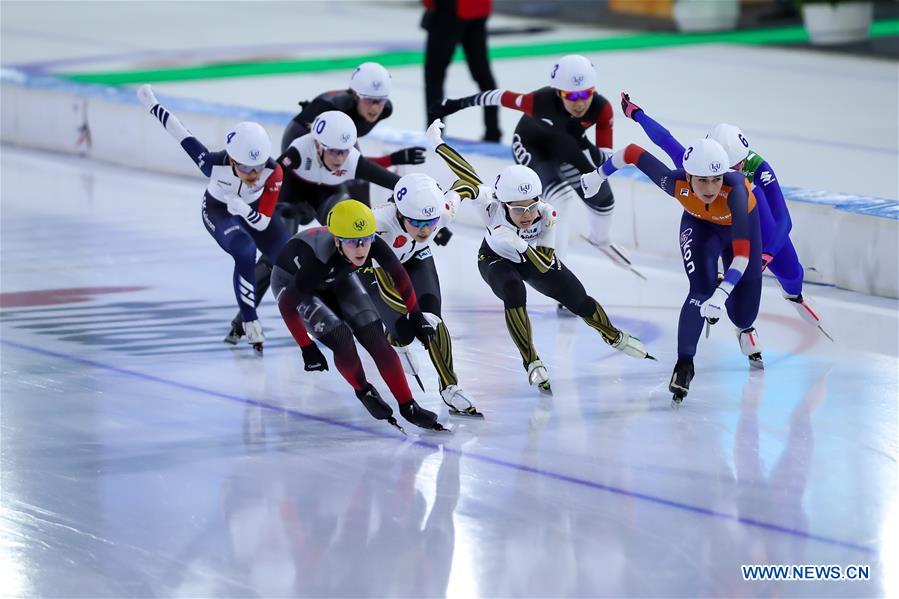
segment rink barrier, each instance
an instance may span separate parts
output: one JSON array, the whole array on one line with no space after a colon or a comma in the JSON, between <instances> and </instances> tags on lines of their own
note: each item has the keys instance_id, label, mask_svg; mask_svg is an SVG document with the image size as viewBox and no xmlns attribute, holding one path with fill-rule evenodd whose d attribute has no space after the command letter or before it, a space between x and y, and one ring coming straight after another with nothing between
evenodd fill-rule
<instances>
[{"instance_id":1,"label":"rink barrier","mask_svg":"<svg viewBox=\"0 0 899 599\"><path fill-rule=\"evenodd\" d=\"M0 78L1 107L0 141L25 147L67 153L154 172L199 177L203 176L175 145L168 134L142 110L132 88L81 83L4 69ZM790 236L806 269L806 279L872 295L899 298L899 201L787 187L783 188L794 224ZM678 232L681 208L640 172L628 166L610 179L616 200L613 239L629 248L679 259ZM294 113L251 109L159 94L159 99L179 117L194 135L216 149L235 121L250 120L262 123L277 144ZM488 183L501 168L512 162L511 149L500 144L451 139L447 140L470 161ZM410 145L425 145L425 134L381 126L360 141L365 153L375 155ZM573 241L588 232L587 208L580 202L569 208L565 225ZM430 158L424 166L398 167L398 171L425 170L443 184L452 183L453 175L439 158ZM482 226L472 207L463 202L457 216L458 223ZM386 199L388 192L373 186L373 200Z\"/></svg>"}]
</instances>

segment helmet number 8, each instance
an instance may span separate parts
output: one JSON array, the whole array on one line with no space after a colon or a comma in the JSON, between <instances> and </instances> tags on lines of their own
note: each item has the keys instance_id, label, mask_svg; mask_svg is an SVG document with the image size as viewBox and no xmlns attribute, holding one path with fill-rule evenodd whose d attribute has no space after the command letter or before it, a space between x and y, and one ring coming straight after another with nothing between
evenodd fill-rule
<instances>
[{"instance_id":1,"label":"helmet number 8","mask_svg":"<svg viewBox=\"0 0 899 599\"><path fill-rule=\"evenodd\" d=\"M407 188L403 187L397 192L395 196L396 200L401 200L405 196L407 192Z\"/></svg>"}]
</instances>

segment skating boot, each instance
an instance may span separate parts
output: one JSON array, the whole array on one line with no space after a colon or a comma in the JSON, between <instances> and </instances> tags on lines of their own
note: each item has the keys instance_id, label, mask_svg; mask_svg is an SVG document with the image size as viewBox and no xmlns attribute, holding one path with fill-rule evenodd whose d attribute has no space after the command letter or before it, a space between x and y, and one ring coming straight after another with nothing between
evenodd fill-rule
<instances>
[{"instance_id":1,"label":"skating boot","mask_svg":"<svg viewBox=\"0 0 899 599\"><path fill-rule=\"evenodd\" d=\"M688 393L690 384L694 375L694 367L692 359L686 358L679 358L675 365L669 386L669 391L673 393L672 401L676 404L680 404Z\"/></svg>"},{"instance_id":2,"label":"skating boot","mask_svg":"<svg viewBox=\"0 0 899 599\"><path fill-rule=\"evenodd\" d=\"M637 338L621 330L619 337L611 346L629 356L641 359L646 359L657 360L649 354L642 342Z\"/></svg>"},{"instance_id":3,"label":"skating boot","mask_svg":"<svg viewBox=\"0 0 899 599\"><path fill-rule=\"evenodd\" d=\"M757 332L753 327L743 330L736 329L742 353L748 357L751 368L758 369L764 369L764 364L762 358L762 345Z\"/></svg>"},{"instance_id":4,"label":"skating boot","mask_svg":"<svg viewBox=\"0 0 899 599\"><path fill-rule=\"evenodd\" d=\"M441 391L441 396L444 402L448 407L450 415L461 416L483 418L483 414L479 412L458 385L450 385Z\"/></svg>"},{"instance_id":5,"label":"skating boot","mask_svg":"<svg viewBox=\"0 0 899 599\"><path fill-rule=\"evenodd\" d=\"M390 424L405 432L395 419L392 409L382 398L376 389L370 383L366 388L356 391L356 396L372 416L378 420L385 420Z\"/></svg>"},{"instance_id":6,"label":"skating boot","mask_svg":"<svg viewBox=\"0 0 899 599\"><path fill-rule=\"evenodd\" d=\"M438 422L437 414L421 407L413 399L405 404L400 404L400 412L405 419L410 422L421 428L441 432L451 432Z\"/></svg>"},{"instance_id":7,"label":"skating boot","mask_svg":"<svg viewBox=\"0 0 899 599\"><path fill-rule=\"evenodd\" d=\"M528 380L530 385L536 385L542 393L552 394L551 386L547 371L540 360L536 360L529 364L527 368Z\"/></svg>"},{"instance_id":8,"label":"skating boot","mask_svg":"<svg viewBox=\"0 0 899 599\"><path fill-rule=\"evenodd\" d=\"M248 342L253 348L256 353L261 356L263 352L263 344L265 340L262 330L261 324L259 320L255 320L253 321L245 322L243 325Z\"/></svg>"},{"instance_id":9,"label":"skating boot","mask_svg":"<svg viewBox=\"0 0 899 599\"><path fill-rule=\"evenodd\" d=\"M238 320L234 320L231 324L231 329L227 336L223 340L225 343L236 346L245 333L242 321Z\"/></svg>"},{"instance_id":10,"label":"skating boot","mask_svg":"<svg viewBox=\"0 0 899 599\"><path fill-rule=\"evenodd\" d=\"M806 322L816 327L829 339L833 342L833 338L822 328L819 314L812 301L801 294L795 296L784 294L784 296L796 309L801 318Z\"/></svg>"},{"instance_id":11,"label":"skating boot","mask_svg":"<svg viewBox=\"0 0 899 599\"><path fill-rule=\"evenodd\" d=\"M395 345L394 348L402 364L405 373L411 376L415 379L422 391L425 391L422 381L419 374L419 368L417 360L413 354L410 346L405 346Z\"/></svg>"}]
</instances>

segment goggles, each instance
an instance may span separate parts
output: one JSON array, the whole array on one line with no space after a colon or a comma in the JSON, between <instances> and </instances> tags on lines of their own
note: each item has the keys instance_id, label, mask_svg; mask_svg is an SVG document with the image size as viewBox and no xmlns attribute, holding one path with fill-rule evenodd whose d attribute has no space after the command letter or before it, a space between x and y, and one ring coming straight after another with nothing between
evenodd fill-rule
<instances>
[{"instance_id":1,"label":"goggles","mask_svg":"<svg viewBox=\"0 0 899 599\"><path fill-rule=\"evenodd\" d=\"M359 94L359 98L366 103L376 105L380 105L386 103L388 99L387 97L380 97L368 96Z\"/></svg>"},{"instance_id":2,"label":"goggles","mask_svg":"<svg viewBox=\"0 0 899 599\"><path fill-rule=\"evenodd\" d=\"M591 88L585 90L577 91L561 91L561 95L565 100L572 101L576 101L585 100L589 98L593 95L595 88L591 87Z\"/></svg>"},{"instance_id":3,"label":"goggles","mask_svg":"<svg viewBox=\"0 0 899 599\"><path fill-rule=\"evenodd\" d=\"M326 146L320 144L322 151L333 157L339 157L344 156L348 154L350 150L348 149L342 149L330 148Z\"/></svg>"},{"instance_id":4,"label":"goggles","mask_svg":"<svg viewBox=\"0 0 899 599\"><path fill-rule=\"evenodd\" d=\"M506 204L507 209L512 213L520 216L529 213L533 211L536 214L538 210L539 202L535 200L532 204L525 206Z\"/></svg>"},{"instance_id":5,"label":"goggles","mask_svg":"<svg viewBox=\"0 0 899 599\"><path fill-rule=\"evenodd\" d=\"M263 171L266 167L265 163L258 165L250 166L244 165L233 161L234 168L241 173L246 174L259 173Z\"/></svg>"},{"instance_id":6,"label":"goggles","mask_svg":"<svg viewBox=\"0 0 899 599\"><path fill-rule=\"evenodd\" d=\"M346 244L357 247L367 247L371 245L376 235L374 234L368 236L357 238L347 238L337 237L337 239L342 245Z\"/></svg>"},{"instance_id":7,"label":"goggles","mask_svg":"<svg viewBox=\"0 0 899 599\"><path fill-rule=\"evenodd\" d=\"M434 227L437 223L439 221L440 217L430 219L422 220L406 218L404 219L415 228Z\"/></svg>"}]
</instances>

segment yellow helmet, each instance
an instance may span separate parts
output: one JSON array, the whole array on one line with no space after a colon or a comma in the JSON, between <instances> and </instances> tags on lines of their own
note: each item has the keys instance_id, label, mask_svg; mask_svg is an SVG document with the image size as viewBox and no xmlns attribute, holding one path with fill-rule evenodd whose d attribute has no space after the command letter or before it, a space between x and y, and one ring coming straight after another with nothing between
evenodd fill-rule
<instances>
[{"instance_id":1,"label":"yellow helmet","mask_svg":"<svg viewBox=\"0 0 899 599\"><path fill-rule=\"evenodd\" d=\"M375 217L371 209L361 202L351 199L341 201L334 206L328 214L326 221L328 230L334 237L349 239L361 238L373 235L376 231Z\"/></svg>"}]
</instances>

